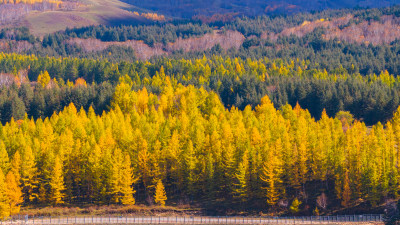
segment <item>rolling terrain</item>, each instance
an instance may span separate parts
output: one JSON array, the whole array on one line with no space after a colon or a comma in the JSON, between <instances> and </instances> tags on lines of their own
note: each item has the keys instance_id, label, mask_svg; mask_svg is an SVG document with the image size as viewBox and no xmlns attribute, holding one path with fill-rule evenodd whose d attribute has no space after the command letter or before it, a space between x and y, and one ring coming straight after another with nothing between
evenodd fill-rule
<instances>
[{"instance_id":1,"label":"rolling terrain","mask_svg":"<svg viewBox=\"0 0 400 225\"><path fill-rule=\"evenodd\" d=\"M32 10L27 13L9 20L4 23L0 27L28 27L34 35L41 36L48 33L51 33L69 28L96 25L119 25L123 24L127 25L131 25L148 22L148 19L133 13L128 10L134 10L134 7L116 0L86 0L71 8L63 8L43 10ZM8 4L4 5L0 5L0 13L2 11L8 10L8 8L17 8L24 4L12 5Z\"/></svg>"},{"instance_id":2,"label":"rolling terrain","mask_svg":"<svg viewBox=\"0 0 400 225\"><path fill-rule=\"evenodd\" d=\"M320 0L303 1L233 0L169 0L163 1L105 0L4 0L0 4L0 152L0 220L24 216L25 224L38 224L38 216L43 224L71 224L102 223L107 216L109 223L133 222L168 223L173 216L176 223L204 223L202 215L210 216L207 224L228 224L229 216L248 217L242 224L289 223L307 224L319 221L364 221L400 220L400 31L400 6L383 7L400 1ZM365 9L354 6L380 8ZM353 215L344 218L335 215Z\"/></svg>"},{"instance_id":3,"label":"rolling terrain","mask_svg":"<svg viewBox=\"0 0 400 225\"><path fill-rule=\"evenodd\" d=\"M290 0L286 1L280 0L269 1L257 0L235 0L231 1L221 0L214 1L208 0L203 1L193 0L171 0L167 1L151 0L146 1L132 0L100 0L58 1L55 5L48 1L43 1L39 0L33 4L18 3L16 4L0 4L0 28L9 27L28 27L34 35L40 36L62 30L66 28L81 27L93 25L127 25L146 24L152 19L134 12L156 13L160 15L165 15L169 18L175 19L188 18L200 18L212 16L218 16L222 18L230 18L243 15L248 16L252 16L281 13L288 14L305 11L331 9L362 7L385 7L400 3L396 0L352 0L348 1L338 0L313 0L309 1L297 0Z\"/></svg>"},{"instance_id":4,"label":"rolling terrain","mask_svg":"<svg viewBox=\"0 0 400 225\"><path fill-rule=\"evenodd\" d=\"M134 0L122 0L125 2L146 9L154 11L174 17L179 17L190 18L197 15L205 15L210 16L216 14L236 13L242 15L252 16L259 15L266 13L292 13L302 11L347 8L352 8L357 6L364 7L384 7L396 4L399 4L397 0L324 0L240 0L206 0L202 1L194 0L170 0L166 1L162 0L150 0L146 1Z\"/></svg>"}]
</instances>

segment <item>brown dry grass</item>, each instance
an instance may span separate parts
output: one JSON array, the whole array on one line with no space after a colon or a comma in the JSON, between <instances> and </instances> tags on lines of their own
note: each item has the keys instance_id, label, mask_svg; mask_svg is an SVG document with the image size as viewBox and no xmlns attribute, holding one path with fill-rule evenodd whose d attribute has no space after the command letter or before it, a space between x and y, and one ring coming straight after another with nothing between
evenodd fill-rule
<instances>
[{"instance_id":1,"label":"brown dry grass","mask_svg":"<svg viewBox=\"0 0 400 225\"><path fill-rule=\"evenodd\" d=\"M239 48L242 44L245 38L242 34L236 31L229 31L222 33L216 31L211 34L207 34L201 37L191 38L185 39L179 38L173 43L169 43L166 47L158 43L151 47L146 44L142 41L133 40L122 42L103 42L99 40L90 38L91 39L86 39L76 38L68 40L67 43L71 44L75 44L79 46L89 52L101 51L112 45L118 46L131 47L135 52L137 57L142 60L146 60L154 56L167 55L174 51L183 49L185 52L196 51L202 51L206 49L210 49L217 44L221 45L223 49L227 50L231 48Z\"/></svg>"},{"instance_id":2,"label":"brown dry grass","mask_svg":"<svg viewBox=\"0 0 400 225\"><path fill-rule=\"evenodd\" d=\"M223 33L215 30L212 34L206 34L201 37L184 39L180 38L173 43L169 43L167 47L168 51L173 51L182 49L187 52L190 51L198 51L206 49L210 49L217 44L221 45L222 48L226 50L232 48L238 48L242 45L245 38L240 32L234 31L227 31Z\"/></svg>"},{"instance_id":3,"label":"brown dry grass","mask_svg":"<svg viewBox=\"0 0 400 225\"><path fill-rule=\"evenodd\" d=\"M103 42L97 39L85 39L75 38L67 41L67 43L71 44L75 44L89 52L101 51L112 45L117 46L131 47L135 51L136 55L139 59L146 60L152 57L153 56L157 56L167 54L160 46L150 47L147 45L142 41L138 41L132 40L124 42Z\"/></svg>"},{"instance_id":4,"label":"brown dry grass","mask_svg":"<svg viewBox=\"0 0 400 225\"><path fill-rule=\"evenodd\" d=\"M347 15L347 16L330 20L320 21L320 20L309 22L311 21L305 21L302 25L285 29L279 34L287 36L292 34L301 37L311 32L318 27L324 27L327 31L324 37L326 40L337 38L340 40L352 43L362 43L378 45L379 44L388 44L395 40L400 38L400 18L392 16L382 16L380 21L374 21L370 22L366 21L357 24L353 23L348 26L349 22L353 17L352 15ZM264 33L264 37L268 37L268 35Z\"/></svg>"},{"instance_id":5,"label":"brown dry grass","mask_svg":"<svg viewBox=\"0 0 400 225\"><path fill-rule=\"evenodd\" d=\"M118 0L80 0L85 4L80 4L79 7L69 10L65 10L61 9L53 11L44 11L46 12L33 11L23 18L17 21L7 24L1 27L20 26L24 26L29 27L32 33L38 36L42 36L46 34L62 30L68 27L72 28L93 25L98 25L103 24L107 25L122 24L134 24L148 21L144 18L136 15L126 9L133 9L133 7Z\"/></svg>"},{"instance_id":6,"label":"brown dry grass","mask_svg":"<svg viewBox=\"0 0 400 225\"><path fill-rule=\"evenodd\" d=\"M102 206L90 205L92 206L87 206L79 207L81 206L58 207L46 206L48 207L36 207L22 208L20 213L21 215L38 216L44 216L46 217L51 216L55 217L60 216L84 216L117 215L125 215L148 216L186 216L201 215L201 210L197 209L190 208L189 206L183 206L177 207L167 206L163 207L159 206L148 206L140 205L126 206L118 205Z\"/></svg>"}]
</instances>

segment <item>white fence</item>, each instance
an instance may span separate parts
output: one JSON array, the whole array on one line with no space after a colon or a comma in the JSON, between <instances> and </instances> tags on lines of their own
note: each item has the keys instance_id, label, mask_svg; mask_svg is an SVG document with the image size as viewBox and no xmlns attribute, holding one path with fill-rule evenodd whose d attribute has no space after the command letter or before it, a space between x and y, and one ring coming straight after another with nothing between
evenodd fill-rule
<instances>
[{"instance_id":1,"label":"white fence","mask_svg":"<svg viewBox=\"0 0 400 225\"><path fill-rule=\"evenodd\" d=\"M6 221L1 221L1 225L12 224L30 224L45 225L62 224L66 225L79 224L340 224L344 222L350 223L363 222L383 222L383 215L373 214L368 215L348 215L326 216L315 216L293 217L200 217L196 216L192 217L185 217L181 216L177 217L159 217L151 216L145 217L123 216L87 216L65 217L38 217L18 216Z\"/></svg>"}]
</instances>

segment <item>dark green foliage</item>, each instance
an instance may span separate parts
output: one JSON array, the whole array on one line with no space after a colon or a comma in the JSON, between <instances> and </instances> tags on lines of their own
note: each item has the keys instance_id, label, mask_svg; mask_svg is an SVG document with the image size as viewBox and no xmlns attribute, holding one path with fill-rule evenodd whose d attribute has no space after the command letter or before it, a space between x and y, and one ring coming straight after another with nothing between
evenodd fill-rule
<instances>
[{"instance_id":1,"label":"dark green foliage","mask_svg":"<svg viewBox=\"0 0 400 225\"><path fill-rule=\"evenodd\" d=\"M288 103L294 107L298 102L301 107L308 109L313 117L319 119L324 108L328 115L333 117L338 111L350 111L357 119L362 120L367 124L371 125L381 121L385 121L392 117L394 112L400 104L399 95L400 91L400 87L389 88L384 84L378 82L371 85L362 82L350 76L346 81L340 80L334 82L327 80L309 78L289 77L275 77L263 82L251 76L243 76L239 81L232 78L225 77L221 79L222 85L218 91L221 98L226 107L235 106L242 110L248 103L254 107L259 104L262 97L268 94L276 107L280 107ZM211 85L212 89L217 91L215 86Z\"/></svg>"},{"instance_id":2,"label":"dark green foliage","mask_svg":"<svg viewBox=\"0 0 400 225\"><path fill-rule=\"evenodd\" d=\"M64 33L66 38L67 37L92 38L99 39L103 41L116 41L137 40L141 40L150 45L151 46L155 43L164 43L175 42L176 39L181 38L187 38L199 36L212 32L212 28L206 25L202 25L190 23L186 23L182 24L178 23L176 25L172 23L162 24L162 23L157 25L139 26L122 26L116 27L98 26L94 26L72 29L67 29Z\"/></svg>"},{"instance_id":3,"label":"dark green foliage","mask_svg":"<svg viewBox=\"0 0 400 225\"><path fill-rule=\"evenodd\" d=\"M159 72L162 65L165 69L166 75L172 76L180 83L187 85L202 86L218 93L226 107L235 106L243 110L246 105L255 106L259 104L262 97L268 94L277 108L289 102L293 107L297 102L304 108L308 109L313 117L319 118L324 108L330 116L334 117L338 111L349 111L358 119L370 124L374 124L379 121L383 122L390 118L400 103L399 95L400 91L399 81L390 86L379 81L369 83L364 79L359 79L359 73L350 73L342 67L330 69L336 74L344 74L348 78L336 80L315 78L314 74L318 72L311 63L304 76L298 76L296 71L292 71L290 76L280 76L277 71L271 71L270 78L263 82L253 73L246 73L239 77L230 73L223 75L218 74L218 68L220 64L224 65L224 58L216 57L210 59L215 63L210 65L211 75L207 84L200 84L198 78L204 72L196 71L194 67L181 60L172 60L165 58L154 59L152 65L141 62L130 63L123 61L119 63L112 63L106 60L100 60L67 58L59 59L44 57L40 57L30 60L20 60L9 55L0 61L0 71L8 73L30 68L28 72L29 80L36 81L39 74L43 71L48 71L51 77L63 82L68 80L74 81L78 78L83 78L90 84L108 82L113 86L117 84L121 76L128 75L135 83L134 87L136 90L145 86L150 92L159 93L160 87L142 83L143 79L150 79ZM110 98L111 92L107 95L99 91L95 91L89 88L92 92L82 92L81 88L69 89L61 89L61 96L48 90L35 89L35 94L33 98L30 90L22 86L19 94L26 106L31 101L36 111L30 111L29 115L36 117L51 115L53 111L57 111L70 102L78 102L77 106L87 108L92 100L87 100L97 98L97 94L101 93L106 98ZM107 100L97 112L107 109ZM265 67L270 68L273 61L266 60ZM274 61L279 65L286 61L285 60L278 59ZM189 75L193 77L189 80L183 78ZM52 106L43 106L48 103ZM245 71L251 71L247 67ZM28 105L26 109L32 109ZM43 92L48 94L37 94Z\"/></svg>"},{"instance_id":4,"label":"dark green foliage","mask_svg":"<svg viewBox=\"0 0 400 225\"><path fill-rule=\"evenodd\" d=\"M32 117L36 119L49 117L55 113L59 112L71 103L73 103L78 109L82 108L88 110L91 106L97 114L102 114L102 112L108 110L115 89L109 83L104 83L100 85L91 85L87 87L83 86L71 87L57 87L49 89L45 89L40 86L34 88L27 84L24 84L19 87L15 85L8 87L4 87L0 89L0 112L1 122L4 124L14 118L14 120L19 120L24 118L25 114L30 118Z\"/></svg>"},{"instance_id":5,"label":"dark green foliage","mask_svg":"<svg viewBox=\"0 0 400 225\"><path fill-rule=\"evenodd\" d=\"M287 103L294 105L298 103L309 110L312 116L319 118L324 107L330 116L334 116L339 111L349 111L358 119L370 124L386 121L400 103L399 96L400 88L397 81L393 87L379 82L369 83L356 78L359 74L363 75L378 74L386 70L395 76L400 73L400 41L395 41L391 44L379 45L352 44L337 40L326 40L321 37L326 31L320 27L302 37L293 36L283 36L273 40L260 38L264 31L279 33L286 27L296 26L307 20L340 17L352 12L355 16L351 23L357 23L361 21L378 21L382 15L398 15L400 6L381 9L330 10L314 13L304 13L288 16L265 16L254 18L241 17L223 24L222 30L235 30L241 32L246 38L241 48L224 50L219 43L212 48L197 52L176 51L168 57L173 60L162 57L155 57L149 60L152 64L136 61L134 49L118 46L111 46L102 51L87 52L75 45L67 44L66 40L77 37L82 38L93 38L105 41L114 41L141 40L152 46L157 43L166 44L180 38L196 37L212 32L214 24L206 24L184 21L168 23L157 23L146 26L122 26L116 27L98 26L70 29L45 36L42 41L35 39L26 28L4 29L0 34L0 39L12 41L27 40L35 45L25 53L43 56L70 56L71 58L58 59L45 57L40 57L29 60L20 60L15 57L9 56L0 60L0 72L16 74L17 71L27 70L29 79L35 82L42 71L48 71L51 77L62 83L82 78L90 84L100 84L108 81L114 87L121 76L128 75L135 83L135 90L144 86L150 91L159 94L160 87L142 81L152 79L163 65L167 75L174 77L178 82L187 85L202 86L219 94L226 107L236 106L242 109L247 105L255 106L260 103L261 97L268 94L278 108ZM51 115L53 111L57 111L70 102L74 102L79 107L87 108L97 98L104 99L94 104L100 105L95 111L106 110L112 94L94 91L92 86L86 89L77 88L73 89L64 88L51 90L37 88L33 90L22 85L18 90L18 94L3 94L8 97L0 100L2 107L7 109L1 115L2 121L8 121L11 117L20 118L26 112L35 118ZM271 68L272 60L279 65L294 63L296 68L303 63L307 65L306 76L300 77L295 73L288 76L281 76L275 71L264 83L247 68L246 73L238 77L233 72L223 75L218 74L218 66L226 59L217 59L215 55L234 57L244 59L264 59L266 68ZM211 74L206 84L200 84L198 77L205 73L184 63L181 59L200 59L205 56L217 62L210 66ZM347 75L348 79L340 79L334 82L329 79L314 78L313 74L325 70L330 74Z\"/></svg>"},{"instance_id":6,"label":"dark green foliage","mask_svg":"<svg viewBox=\"0 0 400 225\"><path fill-rule=\"evenodd\" d=\"M32 44L36 42L37 40L31 33L30 35L29 29L25 27L20 27L22 28L9 29L11 28L2 29L0 33L0 39L5 39L19 41L27 41Z\"/></svg>"}]
</instances>

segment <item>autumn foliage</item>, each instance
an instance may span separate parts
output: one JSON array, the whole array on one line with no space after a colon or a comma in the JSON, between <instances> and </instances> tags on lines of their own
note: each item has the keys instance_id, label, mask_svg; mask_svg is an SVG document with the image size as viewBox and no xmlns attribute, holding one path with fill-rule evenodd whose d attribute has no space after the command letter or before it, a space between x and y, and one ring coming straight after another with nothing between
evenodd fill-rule
<instances>
[{"instance_id":1,"label":"autumn foliage","mask_svg":"<svg viewBox=\"0 0 400 225\"><path fill-rule=\"evenodd\" d=\"M55 5L60 6L61 3L62 5L62 1L56 0L3 0L0 3L7 4L7 3L10 4L31 4L47 2L53 4L57 4Z\"/></svg>"},{"instance_id":2,"label":"autumn foliage","mask_svg":"<svg viewBox=\"0 0 400 225\"><path fill-rule=\"evenodd\" d=\"M135 11L134 13L133 11L134 14L138 16L145 17L147 19L157 21L163 21L165 20L165 16L163 15L159 15L156 13L143 13L139 14L139 13Z\"/></svg>"},{"instance_id":3,"label":"autumn foliage","mask_svg":"<svg viewBox=\"0 0 400 225\"><path fill-rule=\"evenodd\" d=\"M50 118L34 120L26 118L19 123L12 121L0 128L0 203L1 215L6 216L18 212L21 205L50 204L93 202L99 204L135 204L138 189L144 190L139 195L154 196L155 203L164 205L166 200L188 196L197 202L221 200L230 203L256 203L272 210L282 200L294 201L289 209L294 213L299 212L311 191L308 185L328 182L334 184L318 191L328 194L345 207L361 197L375 205L385 198L398 195L399 171L396 166L400 159L398 151L400 136L400 111L396 112L392 120L383 125L379 123L370 129L358 121L348 123L328 117L325 112L318 122L306 111L297 106L293 108L288 105L276 110L268 97L262 98L261 104L254 109L247 107L242 111L234 107L228 111L215 93L175 83L167 75L161 84L163 90L158 96L145 90L131 91L132 83L127 77L121 79L114 95L112 110L100 116L90 111L78 110L72 104ZM324 209L326 201L319 197L315 203Z\"/></svg>"}]
</instances>

